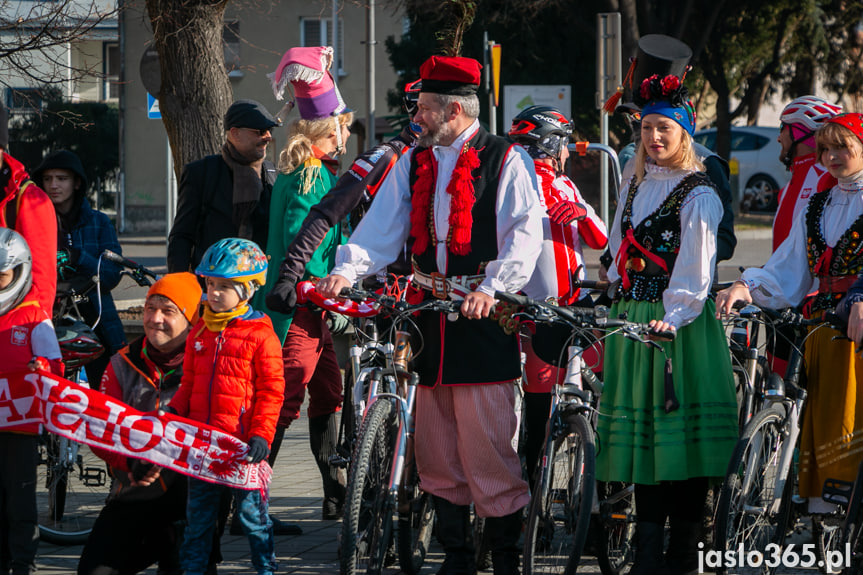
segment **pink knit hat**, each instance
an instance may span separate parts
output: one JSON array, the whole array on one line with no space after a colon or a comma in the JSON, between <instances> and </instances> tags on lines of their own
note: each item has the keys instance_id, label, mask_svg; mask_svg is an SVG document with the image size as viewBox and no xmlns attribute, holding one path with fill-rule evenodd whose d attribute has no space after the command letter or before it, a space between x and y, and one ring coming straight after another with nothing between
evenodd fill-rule
<instances>
[{"instance_id":1,"label":"pink knit hat","mask_svg":"<svg viewBox=\"0 0 863 575\"><path fill-rule=\"evenodd\" d=\"M308 120L336 116L351 111L345 104L334 82L329 70L333 62L333 47L297 47L289 49L283 56L279 65L274 73L269 75L275 96L279 100L283 100L285 87L290 83L293 89L294 101L302 118ZM286 107L290 110L291 102Z\"/></svg>"}]
</instances>

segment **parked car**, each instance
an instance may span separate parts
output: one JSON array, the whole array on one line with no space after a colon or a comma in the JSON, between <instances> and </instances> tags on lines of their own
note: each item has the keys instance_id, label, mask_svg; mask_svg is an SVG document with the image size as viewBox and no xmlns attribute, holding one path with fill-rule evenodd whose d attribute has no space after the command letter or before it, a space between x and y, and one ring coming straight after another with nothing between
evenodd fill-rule
<instances>
[{"instance_id":1,"label":"parked car","mask_svg":"<svg viewBox=\"0 0 863 575\"><path fill-rule=\"evenodd\" d=\"M780 159L781 147L777 140L779 127L747 126L731 126L731 158L738 160L739 174L739 183L738 200L742 211L774 212L777 207L777 197L779 189L787 183L791 176ZM696 132L693 137L697 142L716 152L716 128Z\"/></svg>"}]
</instances>

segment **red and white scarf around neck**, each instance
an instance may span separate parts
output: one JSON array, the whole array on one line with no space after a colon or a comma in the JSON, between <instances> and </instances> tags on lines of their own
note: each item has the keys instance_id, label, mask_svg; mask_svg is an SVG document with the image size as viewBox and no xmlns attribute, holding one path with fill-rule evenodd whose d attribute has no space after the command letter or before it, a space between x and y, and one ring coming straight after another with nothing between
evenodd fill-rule
<instances>
[{"instance_id":1,"label":"red and white scarf around neck","mask_svg":"<svg viewBox=\"0 0 863 575\"><path fill-rule=\"evenodd\" d=\"M451 197L449 221L449 230L446 240L449 251L455 255L467 255L471 250L472 210L476 200L472 172L481 165L476 149L465 144L458 158L446 191ZM412 195L411 234L414 238L413 253L422 254L428 249L430 243L438 241L434 221L434 197L436 186L437 162L431 149L427 148L416 152L417 171Z\"/></svg>"}]
</instances>

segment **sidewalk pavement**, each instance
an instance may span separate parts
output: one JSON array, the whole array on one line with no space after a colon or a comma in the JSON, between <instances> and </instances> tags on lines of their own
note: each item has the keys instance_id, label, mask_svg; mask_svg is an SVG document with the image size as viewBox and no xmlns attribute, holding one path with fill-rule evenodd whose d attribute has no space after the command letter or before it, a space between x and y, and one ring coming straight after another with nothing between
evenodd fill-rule
<instances>
[{"instance_id":1,"label":"sidewalk pavement","mask_svg":"<svg viewBox=\"0 0 863 575\"><path fill-rule=\"evenodd\" d=\"M270 494L270 513L284 522L299 524L304 532L299 536L279 536L275 538L277 559L279 564L278 573L301 575L334 575L339 573L338 540L342 521L321 521L322 491L320 475L311 453L308 440L308 425L304 408L302 417L287 430L275 468ZM76 573L78 559L82 551L82 546L61 547L42 542L40 546L37 561L39 575L68 575ZM249 558L248 541L242 536L232 536L226 533L221 540L224 561L219 566L219 574L255 574ZM435 545L429 554L429 560L422 573L433 574L439 567L443 555ZM388 575L399 573L397 568L385 570ZM156 568L152 567L144 573L156 575Z\"/></svg>"},{"instance_id":2,"label":"sidewalk pavement","mask_svg":"<svg viewBox=\"0 0 863 575\"><path fill-rule=\"evenodd\" d=\"M308 440L308 423L305 403L301 417L287 430L275 467L270 493L270 513L282 521L300 525L303 531L301 536L275 536L275 548L279 567L277 573L299 575L338 575L340 567L338 549L342 521L321 520L322 488L319 472L312 456ZM74 575L83 546L57 546L42 542L39 547L37 566L39 575ZM223 561L218 567L220 575L255 575L250 561L248 543L245 537L228 535L227 530L221 541ZM442 551L434 537L420 575L433 575L440 567L443 560ZM600 573L596 560L592 557L583 557L578 573ZM397 564L385 569L383 575L399 575L401 572ZM154 566L142 573L156 575L157 571Z\"/></svg>"}]
</instances>

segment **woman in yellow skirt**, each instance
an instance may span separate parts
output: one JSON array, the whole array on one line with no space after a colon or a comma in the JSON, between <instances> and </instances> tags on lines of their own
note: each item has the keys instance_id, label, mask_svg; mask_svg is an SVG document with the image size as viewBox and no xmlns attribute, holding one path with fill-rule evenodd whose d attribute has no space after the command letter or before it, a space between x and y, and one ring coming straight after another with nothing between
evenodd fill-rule
<instances>
[{"instance_id":1,"label":"woman in yellow skirt","mask_svg":"<svg viewBox=\"0 0 863 575\"><path fill-rule=\"evenodd\" d=\"M836 306L863 270L863 114L847 113L828 119L816 133L817 158L839 182L832 189L812 196L803 216L793 223L791 233L762 268L750 268L730 287L717 295L717 311L729 314L734 303L741 300L776 309L800 305L808 293L818 292L806 306L813 318ZM831 513L836 507L821 500L822 488L826 479L855 480L859 462L863 459L863 402L857 401L859 382L863 384L863 365L852 341L832 339L840 333L823 326L808 338L804 354L809 393L801 432L799 482L800 495L807 498L809 512L815 514Z\"/></svg>"}]
</instances>

